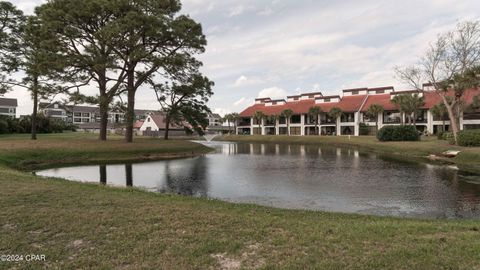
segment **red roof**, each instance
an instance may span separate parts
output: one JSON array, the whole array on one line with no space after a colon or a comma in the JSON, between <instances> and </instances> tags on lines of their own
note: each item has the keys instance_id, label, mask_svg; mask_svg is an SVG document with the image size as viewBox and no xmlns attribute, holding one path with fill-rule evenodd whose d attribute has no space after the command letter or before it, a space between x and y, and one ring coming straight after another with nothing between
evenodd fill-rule
<instances>
[{"instance_id":1,"label":"red roof","mask_svg":"<svg viewBox=\"0 0 480 270\"><path fill-rule=\"evenodd\" d=\"M383 106L385 110L397 110L397 107L391 103L391 94L412 93L412 91L402 91L400 92L382 94L368 95L362 95L344 96L339 102L315 103L315 99L311 99L295 101L290 101L283 105L266 106L265 104L256 104L249 107L239 114L241 116L246 117L253 116L256 111L261 111L267 115L280 115L283 110L290 109L296 114L307 114L309 109L314 106L320 107L323 112L329 112L333 107L337 107L346 112L353 112L360 111L364 112L373 104L377 104ZM428 109L442 102L441 98L435 91L418 91L419 93L423 93L425 97L425 102L424 109ZM472 102L473 97L480 94L480 89L470 89L465 92L463 99L467 105Z\"/></svg>"},{"instance_id":2,"label":"red roof","mask_svg":"<svg viewBox=\"0 0 480 270\"><path fill-rule=\"evenodd\" d=\"M133 128L136 129L140 129L144 122L143 120L139 120L135 122Z\"/></svg>"}]
</instances>

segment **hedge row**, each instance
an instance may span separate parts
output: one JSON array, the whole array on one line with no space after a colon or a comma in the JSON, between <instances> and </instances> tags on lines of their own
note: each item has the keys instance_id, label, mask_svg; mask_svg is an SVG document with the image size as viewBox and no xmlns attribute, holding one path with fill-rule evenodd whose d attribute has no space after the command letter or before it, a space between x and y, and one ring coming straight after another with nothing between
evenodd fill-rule
<instances>
[{"instance_id":1,"label":"hedge row","mask_svg":"<svg viewBox=\"0 0 480 270\"><path fill-rule=\"evenodd\" d=\"M31 117L26 117L19 119L9 117L5 116L0 116L0 134L31 133ZM37 133L60 133L66 130L70 130L75 131L75 126L68 124L61 120L57 120L46 118L43 116L39 116L37 119Z\"/></svg>"},{"instance_id":2,"label":"hedge row","mask_svg":"<svg viewBox=\"0 0 480 270\"><path fill-rule=\"evenodd\" d=\"M420 138L419 134L414 126L410 125L403 125L399 126L385 126L380 129L377 134L377 136L378 140L383 141L416 141Z\"/></svg>"}]
</instances>

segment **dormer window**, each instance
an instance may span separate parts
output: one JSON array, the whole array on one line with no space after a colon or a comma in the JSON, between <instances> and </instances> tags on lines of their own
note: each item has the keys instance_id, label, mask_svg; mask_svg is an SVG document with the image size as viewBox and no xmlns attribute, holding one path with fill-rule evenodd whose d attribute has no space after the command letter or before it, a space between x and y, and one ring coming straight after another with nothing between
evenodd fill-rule
<instances>
[{"instance_id":1,"label":"dormer window","mask_svg":"<svg viewBox=\"0 0 480 270\"><path fill-rule=\"evenodd\" d=\"M299 99L300 98L297 97L293 98L293 100L298 101Z\"/></svg>"},{"instance_id":2,"label":"dormer window","mask_svg":"<svg viewBox=\"0 0 480 270\"><path fill-rule=\"evenodd\" d=\"M358 95L359 93L359 91L357 90L353 91L352 90L352 95Z\"/></svg>"},{"instance_id":3,"label":"dormer window","mask_svg":"<svg viewBox=\"0 0 480 270\"><path fill-rule=\"evenodd\" d=\"M330 102L332 100L330 98L326 98L325 97L324 102Z\"/></svg>"},{"instance_id":4,"label":"dormer window","mask_svg":"<svg viewBox=\"0 0 480 270\"><path fill-rule=\"evenodd\" d=\"M376 94L381 94L385 93L385 90L378 90L377 89Z\"/></svg>"}]
</instances>

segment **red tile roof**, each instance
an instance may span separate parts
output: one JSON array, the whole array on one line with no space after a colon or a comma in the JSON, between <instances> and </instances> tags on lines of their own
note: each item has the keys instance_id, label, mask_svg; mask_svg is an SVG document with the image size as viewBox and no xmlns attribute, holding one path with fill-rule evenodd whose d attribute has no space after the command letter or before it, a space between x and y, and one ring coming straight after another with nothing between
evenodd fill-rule
<instances>
[{"instance_id":1,"label":"red tile roof","mask_svg":"<svg viewBox=\"0 0 480 270\"><path fill-rule=\"evenodd\" d=\"M256 111L261 111L267 115L280 115L283 110L290 109L296 114L306 114L311 107L316 106L320 107L323 112L328 112L334 107L338 107L345 112L353 112L360 111L364 112L373 104L377 104L383 106L385 110L397 110L397 107L391 103L391 94L412 93L413 91L411 90L392 93L369 95L362 95L344 96L339 102L315 103L315 99L311 99L295 101L290 101L283 105L265 106L265 104L256 104L249 107L239 114L241 116L246 117L253 116ZM441 98L435 91L418 91L419 93L423 92L425 99L424 109L428 109L441 102L442 102ZM474 96L480 95L480 89L470 89L465 92L463 99L467 105L472 101ZM321 97L325 99L329 97Z\"/></svg>"}]
</instances>

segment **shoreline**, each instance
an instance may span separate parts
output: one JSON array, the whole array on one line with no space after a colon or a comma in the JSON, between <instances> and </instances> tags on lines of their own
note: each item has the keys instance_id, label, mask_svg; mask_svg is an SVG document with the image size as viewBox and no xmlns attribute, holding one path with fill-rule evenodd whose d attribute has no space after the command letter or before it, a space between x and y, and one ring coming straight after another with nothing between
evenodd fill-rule
<instances>
[{"instance_id":1,"label":"shoreline","mask_svg":"<svg viewBox=\"0 0 480 270\"><path fill-rule=\"evenodd\" d=\"M475 174L480 174L480 147L468 148L449 145L444 141L439 141L431 138L427 141L409 142L379 142L373 137L352 137L350 138L345 136L317 137L266 135L225 135L214 138L214 141L225 141L251 143L297 144L313 145L335 147L340 147L349 148L361 151L383 155L390 158L406 161L419 162L431 164L449 166L453 165L457 166L460 171ZM462 151L456 158L446 158L441 156L442 152L453 149ZM427 147L421 144L429 144ZM435 154L436 158L430 156Z\"/></svg>"}]
</instances>

